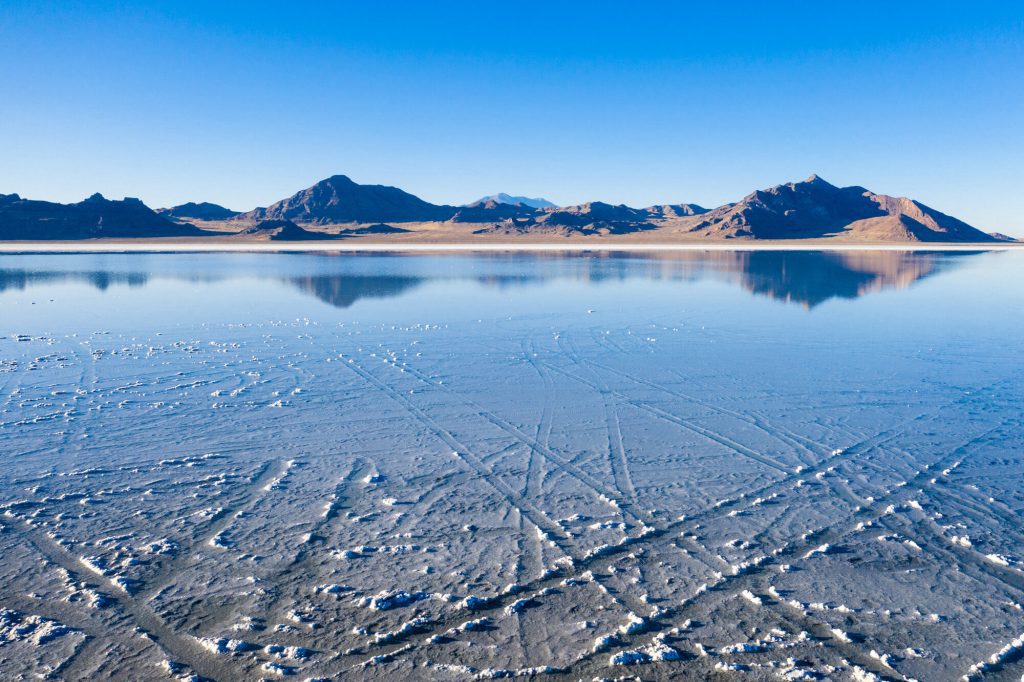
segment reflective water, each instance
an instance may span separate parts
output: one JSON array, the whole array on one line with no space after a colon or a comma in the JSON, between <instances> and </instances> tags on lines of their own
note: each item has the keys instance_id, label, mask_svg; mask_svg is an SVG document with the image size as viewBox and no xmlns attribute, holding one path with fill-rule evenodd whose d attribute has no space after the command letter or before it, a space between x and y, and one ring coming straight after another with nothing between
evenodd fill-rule
<instances>
[{"instance_id":1,"label":"reflective water","mask_svg":"<svg viewBox=\"0 0 1024 682\"><path fill-rule=\"evenodd\" d=\"M1024 629L1024 485L1024 252L711 252L532 255L0 255L0 592L1 678L52 672L67 679L202 676L230 681L292 672L304 678L457 679L543 672L555 679L618 677L625 661L647 680L738 674L748 679L879 676L953 680L995 654L990 673L1020 680L1024 664L1013 642ZM47 619L67 629L33 639Z\"/></svg>"}]
</instances>

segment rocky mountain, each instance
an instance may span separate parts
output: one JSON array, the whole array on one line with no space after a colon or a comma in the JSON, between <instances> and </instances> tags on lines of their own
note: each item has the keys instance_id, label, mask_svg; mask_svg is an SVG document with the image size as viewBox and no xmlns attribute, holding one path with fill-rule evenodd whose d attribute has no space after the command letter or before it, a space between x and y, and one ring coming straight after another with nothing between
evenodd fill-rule
<instances>
[{"instance_id":1,"label":"rocky mountain","mask_svg":"<svg viewBox=\"0 0 1024 682\"><path fill-rule=\"evenodd\" d=\"M212 234L185 223L178 223L156 213L137 199L109 200L97 193L81 202L69 204L23 199L18 194L0 195L0 240L73 240L97 238L174 237L198 237Z\"/></svg>"},{"instance_id":2,"label":"rocky mountain","mask_svg":"<svg viewBox=\"0 0 1024 682\"><path fill-rule=\"evenodd\" d=\"M699 215L691 231L713 238L774 239L795 239L837 237L860 240L938 242L985 242L994 240L991 236L963 222L910 199L877 194L858 186L839 188L813 174L802 182L790 183L756 191L736 203L720 207Z\"/></svg>"},{"instance_id":3,"label":"rocky mountain","mask_svg":"<svg viewBox=\"0 0 1024 682\"><path fill-rule=\"evenodd\" d=\"M520 205L536 209L556 208L556 204L542 198L531 198L523 196L514 196L504 193L498 193L480 199L467 205L467 207L473 207L490 202L497 204Z\"/></svg>"},{"instance_id":4,"label":"rocky mountain","mask_svg":"<svg viewBox=\"0 0 1024 682\"><path fill-rule=\"evenodd\" d=\"M234 215L242 238L293 239L329 238L326 234L300 226L340 224L343 237L380 236L423 229L407 223L469 223L478 225L472 232L479 235L499 234L512 236L547 235L565 236L614 235L648 232L665 242L699 239L772 240L825 239L890 242L994 242L1008 239L1000 234L987 234L957 219L911 199L878 194L859 186L837 187L815 175L803 181L787 183L751 193L739 201L711 209L684 203L635 208L596 201L567 207L534 207L507 195L496 195L463 207L432 204L393 186L361 185L342 175L335 175L266 208ZM186 204L156 214L138 200L108 201L98 194L76 205L24 200L17 195L0 195L0 240L214 236L182 221L187 215L197 219L220 219L234 213L212 203ZM451 225L429 229L443 231L455 229ZM388 223L408 224L399 228Z\"/></svg>"},{"instance_id":5,"label":"rocky mountain","mask_svg":"<svg viewBox=\"0 0 1024 682\"><path fill-rule=\"evenodd\" d=\"M236 217L240 220L258 221L265 220L290 220L302 223L323 224L357 222L415 222L448 220L458 211L456 207L435 205L394 187L379 185L360 185L343 175L335 175L266 208L259 208Z\"/></svg>"},{"instance_id":6,"label":"rocky mountain","mask_svg":"<svg viewBox=\"0 0 1024 682\"><path fill-rule=\"evenodd\" d=\"M189 202L174 207L156 209L157 213L176 219L189 220L228 220L237 216L241 213L231 210L217 204L206 202Z\"/></svg>"},{"instance_id":7,"label":"rocky mountain","mask_svg":"<svg viewBox=\"0 0 1024 682\"><path fill-rule=\"evenodd\" d=\"M589 231L604 229L612 231L627 231L632 227L639 229L647 223L650 217L646 210L630 208L624 205L613 205L596 201L574 206L550 209L537 219L538 224L549 226L557 226L582 229Z\"/></svg>"},{"instance_id":8,"label":"rocky mountain","mask_svg":"<svg viewBox=\"0 0 1024 682\"><path fill-rule=\"evenodd\" d=\"M493 199L489 199L459 208L450 219L454 222L467 222L474 223L504 221L520 218L531 218L537 214L538 210L521 203L513 204L499 202Z\"/></svg>"},{"instance_id":9,"label":"rocky mountain","mask_svg":"<svg viewBox=\"0 0 1024 682\"><path fill-rule=\"evenodd\" d=\"M665 219L685 217L704 214L710 210L696 204L690 203L677 204L656 205L644 209L649 217L653 217Z\"/></svg>"},{"instance_id":10,"label":"rocky mountain","mask_svg":"<svg viewBox=\"0 0 1024 682\"><path fill-rule=\"evenodd\" d=\"M239 220L255 221L273 219L313 224L383 222L430 222L481 223L475 234L526 235L530 234L585 235L618 234L657 230L670 231L682 238L729 239L789 239L834 238L865 241L989 242L997 239L959 220L910 199L876 194L862 187L836 187L815 175L802 182L788 183L753 192L738 202L711 209L688 203L657 205L641 209L595 201L569 207L554 207L543 201L499 193L462 207L435 205L391 186L361 185L341 175L332 177L271 206L238 216Z\"/></svg>"}]
</instances>

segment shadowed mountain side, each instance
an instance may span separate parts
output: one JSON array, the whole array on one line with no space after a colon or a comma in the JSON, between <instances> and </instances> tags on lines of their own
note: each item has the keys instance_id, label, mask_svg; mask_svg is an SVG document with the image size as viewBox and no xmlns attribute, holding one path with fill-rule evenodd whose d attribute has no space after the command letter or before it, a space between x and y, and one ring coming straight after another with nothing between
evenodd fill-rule
<instances>
[{"instance_id":1,"label":"shadowed mountain side","mask_svg":"<svg viewBox=\"0 0 1024 682\"><path fill-rule=\"evenodd\" d=\"M227 220L238 216L240 212L231 210L217 204L206 202L189 202L174 207L156 209L156 213L173 218L187 220L191 219L208 221Z\"/></svg>"},{"instance_id":2,"label":"shadowed mountain side","mask_svg":"<svg viewBox=\"0 0 1024 682\"><path fill-rule=\"evenodd\" d=\"M509 235L542 234L563 236L582 235L604 235L627 234L656 228L646 210L630 208L624 205L615 206L601 202L591 202L580 205L554 209L532 214L525 212L517 216L510 216L498 224L476 230L474 234L494 234Z\"/></svg>"},{"instance_id":3,"label":"shadowed mountain side","mask_svg":"<svg viewBox=\"0 0 1024 682\"><path fill-rule=\"evenodd\" d=\"M98 193L79 203L65 204L23 199L18 194L0 195L0 240L74 240L100 238L184 237L200 237L212 234L187 223L174 222L154 212L137 199L127 198L121 201L108 200Z\"/></svg>"},{"instance_id":4,"label":"shadowed mountain side","mask_svg":"<svg viewBox=\"0 0 1024 682\"><path fill-rule=\"evenodd\" d=\"M303 223L324 224L354 222L380 222L441 221L450 219L458 209L450 206L438 206L422 200L413 195L393 187L378 185L360 185L343 175L335 175L266 208L259 208L238 216L239 220L259 221L264 220L290 220Z\"/></svg>"},{"instance_id":5,"label":"shadowed mountain side","mask_svg":"<svg viewBox=\"0 0 1024 682\"><path fill-rule=\"evenodd\" d=\"M339 233L339 237L351 236L374 235L400 234L409 232L412 230L405 229L382 223L370 225L349 229L346 229Z\"/></svg>"},{"instance_id":6,"label":"shadowed mountain side","mask_svg":"<svg viewBox=\"0 0 1024 682\"><path fill-rule=\"evenodd\" d=\"M265 220L231 235L240 239L291 242L347 239L351 237L400 234L409 232L409 230L381 223L346 229L335 234L318 230L308 230L288 220Z\"/></svg>"}]
</instances>

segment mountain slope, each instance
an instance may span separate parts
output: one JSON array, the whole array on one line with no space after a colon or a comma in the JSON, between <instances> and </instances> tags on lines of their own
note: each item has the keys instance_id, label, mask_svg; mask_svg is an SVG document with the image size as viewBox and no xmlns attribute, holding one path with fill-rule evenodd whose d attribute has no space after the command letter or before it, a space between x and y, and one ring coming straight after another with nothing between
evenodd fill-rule
<instances>
[{"instance_id":1,"label":"mountain slope","mask_svg":"<svg viewBox=\"0 0 1024 682\"><path fill-rule=\"evenodd\" d=\"M335 175L266 208L260 208L237 216L241 220L290 220L300 223L324 224L352 222L410 222L447 220L457 211L455 207L434 205L397 188L379 185L360 185L343 175Z\"/></svg>"},{"instance_id":2,"label":"mountain slope","mask_svg":"<svg viewBox=\"0 0 1024 682\"><path fill-rule=\"evenodd\" d=\"M840 237L859 240L985 242L994 240L991 236L963 222L909 199L877 194L858 186L839 188L812 174L806 181L781 185L754 192L739 202L714 209L700 216L692 230L704 236L718 238L775 239L794 239Z\"/></svg>"},{"instance_id":3,"label":"mountain slope","mask_svg":"<svg viewBox=\"0 0 1024 682\"><path fill-rule=\"evenodd\" d=\"M127 198L121 201L108 200L98 193L81 202L68 204L23 199L18 194L0 195L0 240L74 240L95 238L176 237L198 237L212 234L185 223L174 222L148 208L139 199Z\"/></svg>"}]
</instances>

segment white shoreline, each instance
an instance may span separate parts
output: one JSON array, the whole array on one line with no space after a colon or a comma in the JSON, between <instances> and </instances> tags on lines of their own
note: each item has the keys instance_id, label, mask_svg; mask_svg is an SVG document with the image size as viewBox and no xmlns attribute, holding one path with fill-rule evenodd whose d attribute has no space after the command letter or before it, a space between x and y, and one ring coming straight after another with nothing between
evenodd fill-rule
<instances>
[{"instance_id":1,"label":"white shoreline","mask_svg":"<svg viewBox=\"0 0 1024 682\"><path fill-rule=\"evenodd\" d=\"M343 243L332 241L278 243L264 242L225 243L177 242L130 242L126 241L90 242L0 242L0 254L123 253L240 253L279 252L302 253L408 252L660 252L685 251L981 251L1006 251L1024 248L1024 243L821 243L764 242L744 243L703 242L667 244L598 242L592 243L450 243Z\"/></svg>"}]
</instances>

